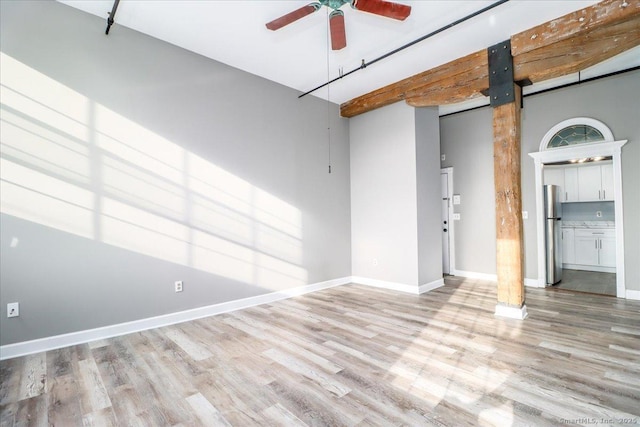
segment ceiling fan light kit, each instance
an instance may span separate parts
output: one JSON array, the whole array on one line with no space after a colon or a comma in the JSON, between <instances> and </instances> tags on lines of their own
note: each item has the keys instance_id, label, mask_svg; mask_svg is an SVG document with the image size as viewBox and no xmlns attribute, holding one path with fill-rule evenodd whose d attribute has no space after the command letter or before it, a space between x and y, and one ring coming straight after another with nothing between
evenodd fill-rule
<instances>
[{"instance_id":1,"label":"ceiling fan light kit","mask_svg":"<svg viewBox=\"0 0 640 427\"><path fill-rule=\"evenodd\" d=\"M346 47L346 34L344 17L344 13L339 9L344 5L348 3L353 9L378 15L398 20L404 20L411 14L411 8L410 6L384 0L321 0L302 7L280 17L266 24L267 28L274 31L279 29L319 10L323 6L333 9L329 16L329 23L331 36L332 50L339 50Z\"/></svg>"}]
</instances>

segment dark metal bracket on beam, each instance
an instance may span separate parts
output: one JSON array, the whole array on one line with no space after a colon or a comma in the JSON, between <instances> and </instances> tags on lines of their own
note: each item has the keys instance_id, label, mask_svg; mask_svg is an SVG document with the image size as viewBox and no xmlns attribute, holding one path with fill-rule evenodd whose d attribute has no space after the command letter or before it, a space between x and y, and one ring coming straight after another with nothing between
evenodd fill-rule
<instances>
[{"instance_id":1,"label":"dark metal bracket on beam","mask_svg":"<svg viewBox=\"0 0 640 427\"><path fill-rule=\"evenodd\" d=\"M495 107L515 101L514 86L513 58L511 52L511 46L510 39L499 43L488 48L489 86L490 107Z\"/></svg>"},{"instance_id":2,"label":"dark metal bracket on beam","mask_svg":"<svg viewBox=\"0 0 640 427\"><path fill-rule=\"evenodd\" d=\"M111 27L114 23L114 19L120 0L115 0L111 11L107 20L107 27L105 33L107 35L108 35Z\"/></svg>"},{"instance_id":3,"label":"dark metal bracket on beam","mask_svg":"<svg viewBox=\"0 0 640 427\"><path fill-rule=\"evenodd\" d=\"M521 87L532 85L532 81L528 78L520 81L514 82L513 59L511 52L511 44L509 39L488 48L489 85L489 89L481 91L482 94L490 97L490 106L495 107L515 101L515 95L513 92L513 85L516 84Z\"/></svg>"}]
</instances>

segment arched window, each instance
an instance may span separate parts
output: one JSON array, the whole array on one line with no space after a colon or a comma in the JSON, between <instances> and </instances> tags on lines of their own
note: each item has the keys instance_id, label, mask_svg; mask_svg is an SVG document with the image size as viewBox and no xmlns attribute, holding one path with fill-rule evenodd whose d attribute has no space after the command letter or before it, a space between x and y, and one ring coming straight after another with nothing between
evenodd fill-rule
<instances>
[{"instance_id":1,"label":"arched window","mask_svg":"<svg viewBox=\"0 0 640 427\"><path fill-rule=\"evenodd\" d=\"M547 145L547 148L554 148L591 142L604 141L605 139L601 132L592 126L582 124L584 125L575 125L569 126L557 132L551 139Z\"/></svg>"},{"instance_id":2,"label":"arched window","mask_svg":"<svg viewBox=\"0 0 640 427\"><path fill-rule=\"evenodd\" d=\"M594 119L586 118L573 118L562 122L550 129L542 140L540 147L540 151L560 148L574 145L591 143L606 142L610 142L614 140L613 135L609 128L603 123Z\"/></svg>"}]
</instances>

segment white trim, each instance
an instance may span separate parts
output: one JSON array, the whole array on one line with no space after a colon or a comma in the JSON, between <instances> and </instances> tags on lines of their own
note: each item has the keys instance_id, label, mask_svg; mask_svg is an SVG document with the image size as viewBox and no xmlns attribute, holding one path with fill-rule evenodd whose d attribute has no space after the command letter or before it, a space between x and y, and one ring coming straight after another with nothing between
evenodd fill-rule
<instances>
[{"instance_id":1,"label":"white trim","mask_svg":"<svg viewBox=\"0 0 640 427\"><path fill-rule=\"evenodd\" d=\"M547 146L550 141L557 132L570 126L579 125L587 125L592 127L601 132L604 138L604 141L598 141L591 143L586 143L585 145L614 141L614 137L612 131L602 122L595 119L583 117L574 118L568 119L553 126L544 136L541 141L539 148L540 152L549 150L564 149L562 148L548 148ZM582 146L583 144L579 144L578 146Z\"/></svg>"},{"instance_id":2,"label":"white trim","mask_svg":"<svg viewBox=\"0 0 640 427\"><path fill-rule=\"evenodd\" d=\"M8 359L26 355L89 342L97 340L115 337L146 330L175 324L270 303L300 295L351 283L351 276L337 279L246 298L173 313L87 330L6 345L0 347L0 360Z\"/></svg>"},{"instance_id":3,"label":"white trim","mask_svg":"<svg viewBox=\"0 0 640 427\"><path fill-rule=\"evenodd\" d=\"M496 274L492 274L473 272L466 271L460 270L456 270L455 272L455 276L460 276L462 277L483 280L492 281L496 282L497 280L497 276Z\"/></svg>"},{"instance_id":4,"label":"white trim","mask_svg":"<svg viewBox=\"0 0 640 427\"><path fill-rule=\"evenodd\" d=\"M543 164L566 161L576 158L603 156L612 156L615 199L614 207L616 242L616 297L625 298L624 232L622 181L622 172L621 151L627 140L619 141L604 142L589 144L584 144L537 152L528 154L534 159L535 165L536 207L537 241L538 271L539 283L544 283L546 275L543 200L542 188L543 182Z\"/></svg>"},{"instance_id":5,"label":"white trim","mask_svg":"<svg viewBox=\"0 0 640 427\"><path fill-rule=\"evenodd\" d=\"M626 299L633 300L640 300L640 290L631 290L627 289L626 292Z\"/></svg>"},{"instance_id":6,"label":"white trim","mask_svg":"<svg viewBox=\"0 0 640 427\"><path fill-rule=\"evenodd\" d=\"M442 278L433 281L419 286L415 286L401 283L373 279L357 276L352 276L351 281L357 284L385 289L418 295L438 288L444 286L444 279Z\"/></svg>"},{"instance_id":7,"label":"white trim","mask_svg":"<svg viewBox=\"0 0 640 427\"><path fill-rule=\"evenodd\" d=\"M542 283L540 280L536 279L525 278L524 281L524 285L528 287L537 288L544 288L547 286L546 285L543 280Z\"/></svg>"},{"instance_id":8,"label":"white trim","mask_svg":"<svg viewBox=\"0 0 640 427\"><path fill-rule=\"evenodd\" d=\"M444 280L445 279L441 278L436 280L419 286L418 290L418 294L422 294L441 287L445 285Z\"/></svg>"},{"instance_id":9,"label":"white trim","mask_svg":"<svg viewBox=\"0 0 640 427\"><path fill-rule=\"evenodd\" d=\"M501 304L497 304L495 308L495 316L510 318L514 319L523 320L528 316L527 310L525 305L519 308L505 305Z\"/></svg>"},{"instance_id":10,"label":"white trim","mask_svg":"<svg viewBox=\"0 0 640 427\"><path fill-rule=\"evenodd\" d=\"M563 269L575 270L588 271L599 272L612 273L616 273L616 267L597 266L591 265L569 264L563 263Z\"/></svg>"},{"instance_id":11,"label":"white trim","mask_svg":"<svg viewBox=\"0 0 640 427\"><path fill-rule=\"evenodd\" d=\"M449 275L456 271L455 266L455 253L456 255L455 246L455 222L453 219L454 210L454 206L452 201L452 197L454 193L454 180L453 175L454 167L448 167L444 168L441 168L441 173L447 173L447 177L449 190L451 196L449 202L448 208L449 212L448 228L449 236Z\"/></svg>"},{"instance_id":12,"label":"white trim","mask_svg":"<svg viewBox=\"0 0 640 427\"><path fill-rule=\"evenodd\" d=\"M418 286L410 285L402 283L386 281L374 279L367 278L358 276L352 276L352 282L357 284L369 286L408 293L416 295L420 293L420 287Z\"/></svg>"},{"instance_id":13,"label":"white trim","mask_svg":"<svg viewBox=\"0 0 640 427\"><path fill-rule=\"evenodd\" d=\"M481 273L458 270L452 275L468 278L484 280L490 281L497 282L497 275L493 274ZM544 288L545 286L544 284L540 285L538 279L524 278L524 286L531 287L540 287Z\"/></svg>"}]
</instances>

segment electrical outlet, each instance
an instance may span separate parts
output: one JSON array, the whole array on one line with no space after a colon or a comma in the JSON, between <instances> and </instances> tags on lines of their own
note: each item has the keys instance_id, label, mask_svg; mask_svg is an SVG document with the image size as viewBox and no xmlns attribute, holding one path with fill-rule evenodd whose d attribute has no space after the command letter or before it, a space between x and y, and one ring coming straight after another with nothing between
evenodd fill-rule
<instances>
[{"instance_id":1,"label":"electrical outlet","mask_svg":"<svg viewBox=\"0 0 640 427\"><path fill-rule=\"evenodd\" d=\"M458 194L454 194L453 197L453 203L454 205L458 205L461 204L461 196Z\"/></svg>"},{"instance_id":2,"label":"electrical outlet","mask_svg":"<svg viewBox=\"0 0 640 427\"><path fill-rule=\"evenodd\" d=\"M377 259L373 259L373 266L378 266L378 261Z\"/></svg>"},{"instance_id":3,"label":"electrical outlet","mask_svg":"<svg viewBox=\"0 0 640 427\"><path fill-rule=\"evenodd\" d=\"M454 213L453 215L453 219L456 220L460 220L461 218L461 214L459 213Z\"/></svg>"},{"instance_id":4,"label":"electrical outlet","mask_svg":"<svg viewBox=\"0 0 640 427\"><path fill-rule=\"evenodd\" d=\"M175 284L175 292L182 292L183 290L183 281L175 281L174 286Z\"/></svg>"},{"instance_id":5,"label":"electrical outlet","mask_svg":"<svg viewBox=\"0 0 640 427\"><path fill-rule=\"evenodd\" d=\"M441 161L445 161L446 160L446 156L447 155L443 154L441 156Z\"/></svg>"},{"instance_id":6,"label":"electrical outlet","mask_svg":"<svg viewBox=\"0 0 640 427\"><path fill-rule=\"evenodd\" d=\"M528 219L528 211L522 211L522 215L523 219Z\"/></svg>"},{"instance_id":7,"label":"electrical outlet","mask_svg":"<svg viewBox=\"0 0 640 427\"><path fill-rule=\"evenodd\" d=\"M8 303L7 306L7 317L9 318L14 317L18 317L19 315L19 304L20 303L17 302L13 303Z\"/></svg>"},{"instance_id":8,"label":"electrical outlet","mask_svg":"<svg viewBox=\"0 0 640 427\"><path fill-rule=\"evenodd\" d=\"M600 218L601 216L602 218L602 212L600 211L596 211L596 217Z\"/></svg>"}]
</instances>

